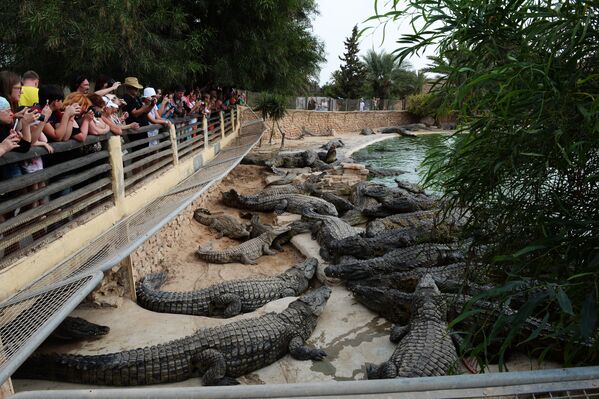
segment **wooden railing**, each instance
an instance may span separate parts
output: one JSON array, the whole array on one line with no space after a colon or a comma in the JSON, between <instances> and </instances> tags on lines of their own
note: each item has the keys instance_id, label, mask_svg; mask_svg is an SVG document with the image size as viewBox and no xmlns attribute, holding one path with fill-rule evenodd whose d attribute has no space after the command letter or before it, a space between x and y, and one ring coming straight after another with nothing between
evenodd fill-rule
<instances>
[{"instance_id":1,"label":"wooden railing","mask_svg":"<svg viewBox=\"0 0 599 399\"><path fill-rule=\"evenodd\" d=\"M221 148L215 144L239 127L239 115L234 109L223 112L215 112L208 116L192 116L174 120L172 126L151 125L135 130L126 130L123 135L89 136L83 144L74 140L52 144L55 154L49 154L42 147L35 147L25 154L10 152L0 158L0 168L16 167L37 157L42 157L45 169L0 181L0 270L31 249L56 239L65 228L82 223L104 211L135 191L155 175L160 174L178 164L180 160L202 153L208 147Z\"/></svg>"}]
</instances>

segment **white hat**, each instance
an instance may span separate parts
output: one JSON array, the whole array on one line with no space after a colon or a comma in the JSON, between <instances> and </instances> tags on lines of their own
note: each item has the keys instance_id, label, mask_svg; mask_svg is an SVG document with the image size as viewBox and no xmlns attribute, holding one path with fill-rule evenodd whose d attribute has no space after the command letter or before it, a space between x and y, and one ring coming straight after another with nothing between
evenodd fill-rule
<instances>
[{"instance_id":1,"label":"white hat","mask_svg":"<svg viewBox=\"0 0 599 399\"><path fill-rule=\"evenodd\" d=\"M145 98L149 98L153 96L156 96L156 92L154 88L150 87L146 87L143 91L143 97Z\"/></svg>"},{"instance_id":2,"label":"white hat","mask_svg":"<svg viewBox=\"0 0 599 399\"><path fill-rule=\"evenodd\" d=\"M115 103L107 96L103 96L103 99L105 103L105 106L108 107L117 109L120 107Z\"/></svg>"}]
</instances>

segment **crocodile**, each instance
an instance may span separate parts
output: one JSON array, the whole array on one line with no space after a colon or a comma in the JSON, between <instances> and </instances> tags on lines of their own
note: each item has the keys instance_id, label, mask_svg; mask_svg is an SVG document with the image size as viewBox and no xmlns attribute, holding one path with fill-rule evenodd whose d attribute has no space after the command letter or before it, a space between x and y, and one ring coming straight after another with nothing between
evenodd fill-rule
<instances>
[{"instance_id":1,"label":"crocodile","mask_svg":"<svg viewBox=\"0 0 599 399\"><path fill-rule=\"evenodd\" d=\"M403 272L419 268L426 268L464 260L465 256L458 246L454 245L431 243L421 244L393 250L380 257L328 266L325 270L325 274L329 277L340 278L346 280L359 280L378 275L385 275L390 273Z\"/></svg>"},{"instance_id":2,"label":"crocodile","mask_svg":"<svg viewBox=\"0 0 599 399\"><path fill-rule=\"evenodd\" d=\"M378 201L374 198L365 194L366 190L372 190L373 187L379 188L386 188L383 185L369 182L358 182L351 187L349 199L355 206L358 209L362 210L362 209L375 207L379 205Z\"/></svg>"},{"instance_id":3,"label":"crocodile","mask_svg":"<svg viewBox=\"0 0 599 399\"><path fill-rule=\"evenodd\" d=\"M386 288L400 289L406 291L413 291L421 277L426 274L430 274L439 288L442 289L444 284L455 281L454 279L464 279L470 269L465 262L423 267L419 267L404 271L395 271L385 274L379 274L358 280L347 280L347 286L350 290L354 285L362 285Z\"/></svg>"},{"instance_id":4,"label":"crocodile","mask_svg":"<svg viewBox=\"0 0 599 399\"><path fill-rule=\"evenodd\" d=\"M372 237L386 230L410 227L416 227L425 223L430 223L434 220L435 216L440 211L436 210L429 210L425 211L421 211L397 214L391 215L386 217L373 220L366 225L366 231L365 235L368 237Z\"/></svg>"},{"instance_id":5,"label":"crocodile","mask_svg":"<svg viewBox=\"0 0 599 399\"><path fill-rule=\"evenodd\" d=\"M321 247L320 254L324 260L330 259L328 251L328 244L334 240L339 240L356 235L357 231L352 226L335 216L321 215L308 208L305 208L302 214L302 220L313 221L313 236L315 236Z\"/></svg>"},{"instance_id":6,"label":"crocodile","mask_svg":"<svg viewBox=\"0 0 599 399\"><path fill-rule=\"evenodd\" d=\"M396 178L395 181L397 185L397 187L413 194L425 194L425 193L424 189L420 186L416 184L414 184L399 178Z\"/></svg>"},{"instance_id":7,"label":"crocodile","mask_svg":"<svg viewBox=\"0 0 599 399\"><path fill-rule=\"evenodd\" d=\"M327 191L323 191L313 186L311 191L311 195L321 198L330 203L334 205L337 210L338 215L344 215L347 211L355 209L355 206L351 202L344 198L332 192Z\"/></svg>"},{"instance_id":8,"label":"crocodile","mask_svg":"<svg viewBox=\"0 0 599 399\"><path fill-rule=\"evenodd\" d=\"M158 290L166 279L166 273L157 273L148 275L141 279L136 288L137 301L140 306L149 310L164 313L171 313L195 315L214 317L221 316L226 318L253 311L273 300L289 296L298 296L307 290L310 280L314 275L319 262L314 258L310 258L278 275L240 280L225 281L200 290L188 292L166 292Z\"/></svg>"},{"instance_id":9,"label":"crocodile","mask_svg":"<svg viewBox=\"0 0 599 399\"><path fill-rule=\"evenodd\" d=\"M370 220L367 216L363 215L361 210L357 209L353 208L355 209L348 210L341 218L342 220L351 225L354 226L366 223Z\"/></svg>"},{"instance_id":10,"label":"crocodile","mask_svg":"<svg viewBox=\"0 0 599 399\"><path fill-rule=\"evenodd\" d=\"M320 181L325 174L324 173L310 175L304 182L283 185L269 186L263 189L263 190L259 195L271 195L294 194L299 194L310 195L314 189L314 184Z\"/></svg>"},{"instance_id":11,"label":"crocodile","mask_svg":"<svg viewBox=\"0 0 599 399\"><path fill-rule=\"evenodd\" d=\"M388 168L378 167L373 165L367 164L366 168L369 172L369 177L383 177L396 176L404 174L409 172L404 170L395 168Z\"/></svg>"},{"instance_id":12,"label":"crocodile","mask_svg":"<svg viewBox=\"0 0 599 399\"><path fill-rule=\"evenodd\" d=\"M311 207L318 213L335 216L339 215L333 205L322 199L299 194L287 194L271 195L267 193L250 196L245 196L238 193L232 188L230 191L222 193L223 201L228 206L255 211L262 211L264 212L275 211L278 215L286 211L292 213L301 214L302 210L307 207Z\"/></svg>"},{"instance_id":13,"label":"crocodile","mask_svg":"<svg viewBox=\"0 0 599 399\"><path fill-rule=\"evenodd\" d=\"M457 365L458 355L447 326L447 306L444 298L435 283L431 275L427 274L421 278L412 297L411 309L412 317L408 325L402 326L394 329L391 336L391 340L399 343L389 360L377 366L371 364L367 365L367 379L373 379L407 377L444 376Z\"/></svg>"},{"instance_id":14,"label":"crocodile","mask_svg":"<svg viewBox=\"0 0 599 399\"><path fill-rule=\"evenodd\" d=\"M367 259L372 257L381 256L392 250L427 242L433 242L442 243L451 242L455 240L450 229L445 226L434 226L431 224L425 224L416 227L387 230L373 237L364 238L359 235L345 238L341 240L335 240L329 243L328 249L333 257L338 257L342 255L349 255L361 259Z\"/></svg>"},{"instance_id":15,"label":"crocodile","mask_svg":"<svg viewBox=\"0 0 599 399\"><path fill-rule=\"evenodd\" d=\"M429 210L433 208L437 205L435 199L430 197L425 194L415 194L401 188L394 188L375 186L369 186L362 191L365 196L376 198L380 204L367 206L363 208L363 212L368 216L373 217L385 217L394 214Z\"/></svg>"},{"instance_id":16,"label":"crocodile","mask_svg":"<svg viewBox=\"0 0 599 399\"><path fill-rule=\"evenodd\" d=\"M312 150L305 150L305 151L289 153L279 154L273 159L265 161L265 165L280 168L298 168L309 167L313 165L318 158L318 156L316 152Z\"/></svg>"},{"instance_id":17,"label":"crocodile","mask_svg":"<svg viewBox=\"0 0 599 399\"><path fill-rule=\"evenodd\" d=\"M256 264L257 259L264 254L273 255L277 252L270 250L270 246L275 238L279 235L288 231L290 228L277 228L264 233L258 237L249 240L239 245L220 250L214 250L209 247L204 247L200 246L196 253L199 258L210 263L217 263L221 264L239 262L245 264Z\"/></svg>"},{"instance_id":18,"label":"crocodile","mask_svg":"<svg viewBox=\"0 0 599 399\"><path fill-rule=\"evenodd\" d=\"M331 144L329 148L325 151L319 152L318 153L319 160L325 163L330 164L336 161L337 161L337 156L336 149L337 147L333 144Z\"/></svg>"},{"instance_id":19,"label":"crocodile","mask_svg":"<svg viewBox=\"0 0 599 399\"><path fill-rule=\"evenodd\" d=\"M250 236L247 230L246 226L234 217L220 213L221 214L213 214L208 210L203 208L199 208L194 211L193 217L196 221L217 231L217 238L221 238L225 236L235 239L244 239Z\"/></svg>"},{"instance_id":20,"label":"crocodile","mask_svg":"<svg viewBox=\"0 0 599 399\"><path fill-rule=\"evenodd\" d=\"M298 221L294 221L287 225L290 230L276 237L273 241L271 247L276 250L281 251L283 245L287 243L296 235L311 232L312 223L299 220ZM259 215L254 214L251 219L250 228L250 238L254 238L264 233L273 229L274 227L260 223Z\"/></svg>"},{"instance_id":21,"label":"crocodile","mask_svg":"<svg viewBox=\"0 0 599 399\"><path fill-rule=\"evenodd\" d=\"M69 316L65 318L61 324L54 330L50 336L53 339L67 341L74 341L92 339L100 337L108 334L111 329L107 326L99 325L88 321L82 318Z\"/></svg>"},{"instance_id":22,"label":"crocodile","mask_svg":"<svg viewBox=\"0 0 599 399\"><path fill-rule=\"evenodd\" d=\"M107 354L86 356L74 354L35 354L26 361L15 375L24 378L49 379L76 383L121 386L129 386L176 382L185 380L199 374L203 376L203 385L228 385L239 384L235 378L270 365L288 353L298 360L322 360L326 354L323 350L306 347L305 342L312 333L331 293L330 288L324 286L304 294L280 313L268 313L260 317L235 321L221 326L198 330L192 335L162 344Z\"/></svg>"}]
</instances>

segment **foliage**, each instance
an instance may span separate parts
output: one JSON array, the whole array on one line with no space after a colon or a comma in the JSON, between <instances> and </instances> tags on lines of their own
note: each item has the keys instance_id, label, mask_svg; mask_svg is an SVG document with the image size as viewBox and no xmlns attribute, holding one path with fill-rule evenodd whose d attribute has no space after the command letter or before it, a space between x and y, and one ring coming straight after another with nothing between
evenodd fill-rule
<instances>
[{"instance_id":1,"label":"foliage","mask_svg":"<svg viewBox=\"0 0 599 399\"><path fill-rule=\"evenodd\" d=\"M434 116L434 111L430 108L431 99L431 95L427 93L422 93L418 94L414 94L407 97L407 111L413 114L417 118L419 119L426 116Z\"/></svg>"},{"instance_id":2,"label":"foliage","mask_svg":"<svg viewBox=\"0 0 599 399\"><path fill-rule=\"evenodd\" d=\"M10 69L19 72L32 69L40 73L44 82L64 83L74 74L86 74L93 79L103 72L121 81L125 76L138 76L142 83L167 85L178 83L189 85L198 82L260 90L294 91L306 86L316 74L323 52L322 44L311 34L310 16L316 12L314 0L268 0L249 2L194 0L195 1L108 0L100 2L65 1L5 0L0 15L4 23L0 27L0 69Z\"/></svg>"},{"instance_id":3,"label":"foliage","mask_svg":"<svg viewBox=\"0 0 599 399\"><path fill-rule=\"evenodd\" d=\"M387 99L393 96L403 97L409 94L417 92L421 89L418 86L418 75L414 72L408 69L412 66L407 62L399 62L394 55L382 51L378 53L370 49L366 56L363 57L363 61L366 66L366 82L369 88L369 94L380 99Z\"/></svg>"},{"instance_id":4,"label":"foliage","mask_svg":"<svg viewBox=\"0 0 599 399\"><path fill-rule=\"evenodd\" d=\"M399 1L394 0L392 10L385 16L395 21L406 19L416 27L414 33L402 36L397 54L401 60L432 45L438 49L439 61L434 69L446 77L439 92L451 108L458 110L464 129L455 136L455 146L437 148L427 159L428 171L425 182L442 189L447 207L465 209L472 215L465 231L481 248L498 288L484 292L484 296L498 299L518 310L515 315L497 318L490 329L473 331L472 342L475 354L490 355L496 343L500 362L508 348L529 346L541 329L524 334L531 340L526 345L518 333L524 333L523 324L527 317L536 315L542 324L551 323L554 335L563 338L568 344L535 347L537 356L561 355L566 363L596 361L598 353L597 339L593 348L579 350L578 342L597 337L599 277L599 113L599 12L597 2L592 0L541 1L533 0L408 0L405 10L399 10Z\"/></svg>"},{"instance_id":5,"label":"foliage","mask_svg":"<svg viewBox=\"0 0 599 399\"><path fill-rule=\"evenodd\" d=\"M203 81L244 88L255 91L269 91L292 94L304 91L310 84L310 80L316 78L320 62L324 61L324 45L311 33L311 17L317 12L315 0L280 0L240 1L185 0L181 2L189 14L189 24L194 31L203 31L208 39L205 49L196 55L207 67L207 72L201 76Z\"/></svg>"},{"instance_id":6,"label":"foliage","mask_svg":"<svg viewBox=\"0 0 599 399\"><path fill-rule=\"evenodd\" d=\"M360 60L358 56L359 50L358 43L359 35L357 25L353 27L351 36L346 39L344 43L346 50L343 56L338 58L345 63L340 66L340 69L335 77L336 89L336 97L354 99L360 97L364 79L366 72L364 64Z\"/></svg>"},{"instance_id":7,"label":"foliage","mask_svg":"<svg viewBox=\"0 0 599 399\"><path fill-rule=\"evenodd\" d=\"M275 124L276 124L283 137L281 147L285 146L284 145L285 132L279 127L279 121L284 118L287 113L287 99L285 96L278 94L263 93L257 101L257 105L254 111L259 112L264 121L270 120L272 122L270 140L269 138L269 143L271 143L274 135Z\"/></svg>"}]
</instances>

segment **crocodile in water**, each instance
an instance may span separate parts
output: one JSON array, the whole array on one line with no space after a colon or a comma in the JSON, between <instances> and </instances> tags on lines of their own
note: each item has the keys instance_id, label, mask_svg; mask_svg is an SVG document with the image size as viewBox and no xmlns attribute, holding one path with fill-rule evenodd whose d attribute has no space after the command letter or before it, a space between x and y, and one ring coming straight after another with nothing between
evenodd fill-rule
<instances>
[{"instance_id":1,"label":"crocodile in water","mask_svg":"<svg viewBox=\"0 0 599 399\"><path fill-rule=\"evenodd\" d=\"M198 374L202 375L204 385L229 385L238 383L235 378L267 366L289 353L295 358L301 360L320 360L326 355L324 351L308 347L304 344L313 331L330 295L330 288L322 287L307 293L292 303L282 313L269 313L260 317L236 321L221 326L198 330L192 335L162 344L136 349L107 354L86 356L74 354L38 354L31 357L21 366L16 375L21 378L48 379L87 384L126 386L168 383L186 380Z\"/></svg>"},{"instance_id":2,"label":"crocodile in water","mask_svg":"<svg viewBox=\"0 0 599 399\"><path fill-rule=\"evenodd\" d=\"M318 266L318 261L314 258L310 258L278 275L240 280L225 281L200 290L188 292L173 292L157 291L166 279L166 273L158 273L145 276L137 286L137 301L139 305L149 310L159 312L208 316L212 317L216 316L231 317L241 313L247 313L255 310L271 301L288 296L298 296L305 291Z\"/></svg>"}]
</instances>

